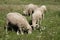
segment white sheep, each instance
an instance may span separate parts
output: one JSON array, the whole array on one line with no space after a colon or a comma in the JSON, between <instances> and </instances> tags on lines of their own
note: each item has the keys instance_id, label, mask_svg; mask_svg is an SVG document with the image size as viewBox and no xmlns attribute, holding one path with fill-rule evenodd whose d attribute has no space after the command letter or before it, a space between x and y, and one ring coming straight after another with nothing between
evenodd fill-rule
<instances>
[{"instance_id":1,"label":"white sheep","mask_svg":"<svg viewBox=\"0 0 60 40\"><path fill-rule=\"evenodd\" d=\"M28 4L27 6L26 4L25 10L22 12L26 15L30 15L31 17L31 15L38 6L33 4Z\"/></svg>"},{"instance_id":2,"label":"white sheep","mask_svg":"<svg viewBox=\"0 0 60 40\"><path fill-rule=\"evenodd\" d=\"M7 21L7 25L8 25L9 22L13 24L18 26L18 27L21 32L21 34L23 34L23 30L21 29L25 29L28 30L28 34L31 34L32 33L32 29L28 22L26 18L20 14L16 12L12 12L14 13L8 13L6 17ZM19 31L17 31L17 35L19 35ZM8 26L6 26L6 31L7 33L7 28Z\"/></svg>"},{"instance_id":3,"label":"white sheep","mask_svg":"<svg viewBox=\"0 0 60 40\"><path fill-rule=\"evenodd\" d=\"M41 25L42 20L44 17L44 11L46 11L47 10L45 5L42 5L42 6L36 9L32 15L32 25L35 31L36 27L36 25L38 25L38 27L37 27L38 29L40 24ZM36 24L36 23L37 23L37 24Z\"/></svg>"}]
</instances>

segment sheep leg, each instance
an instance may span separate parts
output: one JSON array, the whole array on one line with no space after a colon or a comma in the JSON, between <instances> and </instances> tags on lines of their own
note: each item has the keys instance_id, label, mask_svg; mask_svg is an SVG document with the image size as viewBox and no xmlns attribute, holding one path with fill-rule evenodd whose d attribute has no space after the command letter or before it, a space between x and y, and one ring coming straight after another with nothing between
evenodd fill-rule
<instances>
[{"instance_id":1,"label":"sheep leg","mask_svg":"<svg viewBox=\"0 0 60 40\"><path fill-rule=\"evenodd\" d=\"M40 23L38 18L38 24L37 22L38 26L37 27L38 29L40 25L39 24Z\"/></svg>"},{"instance_id":2,"label":"sheep leg","mask_svg":"<svg viewBox=\"0 0 60 40\"><path fill-rule=\"evenodd\" d=\"M31 34L32 32L32 28L29 28L28 30L28 34Z\"/></svg>"},{"instance_id":3,"label":"sheep leg","mask_svg":"<svg viewBox=\"0 0 60 40\"><path fill-rule=\"evenodd\" d=\"M31 34L32 33L31 30L28 30L28 34Z\"/></svg>"},{"instance_id":4,"label":"sheep leg","mask_svg":"<svg viewBox=\"0 0 60 40\"><path fill-rule=\"evenodd\" d=\"M40 26L40 32L42 30L41 23L42 23L42 19L41 19L39 24Z\"/></svg>"},{"instance_id":5,"label":"sheep leg","mask_svg":"<svg viewBox=\"0 0 60 40\"><path fill-rule=\"evenodd\" d=\"M40 22L40 27L41 25L43 19L41 19Z\"/></svg>"},{"instance_id":6,"label":"sheep leg","mask_svg":"<svg viewBox=\"0 0 60 40\"><path fill-rule=\"evenodd\" d=\"M23 31L21 27L19 28L22 35L23 35Z\"/></svg>"},{"instance_id":7,"label":"sheep leg","mask_svg":"<svg viewBox=\"0 0 60 40\"><path fill-rule=\"evenodd\" d=\"M17 35L19 35L19 29L17 32Z\"/></svg>"},{"instance_id":8,"label":"sheep leg","mask_svg":"<svg viewBox=\"0 0 60 40\"><path fill-rule=\"evenodd\" d=\"M8 29L8 23L9 23L6 19L6 40L9 40L7 39L8 37L8 31L7 33Z\"/></svg>"},{"instance_id":9,"label":"sheep leg","mask_svg":"<svg viewBox=\"0 0 60 40\"><path fill-rule=\"evenodd\" d=\"M7 19L6 22L6 34L8 34L7 30L8 32L8 23L9 23Z\"/></svg>"},{"instance_id":10,"label":"sheep leg","mask_svg":"<svg viewBox=\"0 0 60 40\"><path fill-rule=\"evenodd\" d=\"M44 18L44 13L42 16L43 20Z\"/></svg>"},{"instance_id":11,"label":"sheep leg","mask_svg":"<svg viewBox=\"0 0 60 40\"><path fill-rule=\"evenodd\" d=\"M39 23L40 27L38 28L41 28L41 24L42 20L39 20Z\"/></svg>"},{"instance_id":12,"label":"sheep leg","mask_svg":"<svg viewBox=\"0 0 60 40\"><path fill-rule=\"evenodd\" d=\"M8 33L7 30L8 32L7 26L8 28L8 21L6 21L6 40L7 40L8 34Z\"/></svg>"},{"instance_id":13,"label":"sheep leg","mask_svg":"<svg viewBox=\"0 0 60 40\"><path fill-rule=\"evenodd\" d=\"M36 30L35 26L36 28L36 20L34 20L32 21L33 29Z\"/></svg>"},{"instance_id":14,"label":"sheep leg","mask_svg":"<svg viewBox=\"0 0 60 40\"><path fill-rule=\"evenodd\" d=\"M38 22L38 27L37 27L40 32L41 30L41 24L42 20L39 19Z\"/></svg>"}]
</instances>

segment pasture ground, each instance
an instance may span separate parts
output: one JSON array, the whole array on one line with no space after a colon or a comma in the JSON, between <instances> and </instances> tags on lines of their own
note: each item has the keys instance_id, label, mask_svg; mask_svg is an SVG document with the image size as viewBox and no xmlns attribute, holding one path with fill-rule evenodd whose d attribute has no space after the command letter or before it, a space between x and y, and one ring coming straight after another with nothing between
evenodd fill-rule
<instances>
[{"instance_id":1,"label":"pasture ground","mask_svg":"<svg viewBox=\"0 0 60 40\"><path fill-rule=\"evenodd\" d=\"M0 0L0 40L60 40L60 0ZM8 37L6 37L6 33L4 27L4 26L6 23L6 14L10 12L18 12L22 14L23 12L24 5L29 4L29 3L33 3L40 6L41 5L43 4L47 6L47 12L45 13L45 17L43 21L42 22L42 26L45 27L45 30L43 30L40 32L37 30L33 31L31 35L27 34L21 35L20 33L19 37L16 33L17 32L12 31L8 31ZM30 18L26 16L26 17L28 20L29 22Z\"/></svg>"}]
</instances>

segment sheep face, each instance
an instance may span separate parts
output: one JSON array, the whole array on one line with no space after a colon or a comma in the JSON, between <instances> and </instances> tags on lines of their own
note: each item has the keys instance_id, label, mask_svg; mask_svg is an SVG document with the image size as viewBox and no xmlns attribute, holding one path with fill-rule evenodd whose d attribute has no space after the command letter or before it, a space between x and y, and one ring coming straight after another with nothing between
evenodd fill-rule
<instances>
[{"instance_id":1,"label":"sheep face","mask_svg":"<svg viewBox=\"0 0 60 40\"><path fill-rule=\"evenodd\" d=\"M28 34L31 34L32 33L32 29L30 25L27 26Z\"/></svg>"},{"instance_id":2,"label":"sheep face","mask_svg":"<svg viewBox=\"0 0 60 40\"><path fill-rule=\"evenodd\" d=\"M47 10L46 6L44 5L43 4L40 8L45 11Z\"/></svg>"}]
</instances>

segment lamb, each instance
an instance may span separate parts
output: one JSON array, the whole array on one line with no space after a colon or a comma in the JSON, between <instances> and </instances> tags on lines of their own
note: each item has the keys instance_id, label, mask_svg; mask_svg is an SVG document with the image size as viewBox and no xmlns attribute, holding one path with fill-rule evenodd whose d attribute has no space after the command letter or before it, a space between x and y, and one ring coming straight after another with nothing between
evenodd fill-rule
<instances>
[{"instance_id":1,"label":"lamb","mask_svg":"<svg viewBox=\"0 0 60 40\"><path fill-rule=\"evenodd\" d=\"M26 18L20 14L16 12L11 12L13 13L8 13L6 17L6 21L7 23L6 24L8 25L9 22L13 24L18 26L19 29L18 31L17 29L17 35L19 35L19 31L20 29L21 34L23 34L23 30L26 30L24 29L28 30L28 34L31 34L32 33L32 29L28 22ZM8 26L6 26L6 34L7 32L7 28Z\"/></svg>"},{"instance_id":2,"label":"lamb","mask_svg":"<svg viewBox=\"0 0 60 40\"><path fill-rule=\"evenodd\" d=\"M37 7L38 9L38 6L33 4L28 4L23 12L25 15L30 15L30 17L33 12L34 14L34 11Z\"/></svg>"},{"instance_id":3,"label":"lamb","mask_svg":"<svg viewBox=\"0 0 60 40\"><path fill-rule=\"evenodd\" d=\"M42 6L36 9L32 15L32 25L35 31L36 27L36 25L38 25L38 27L37 27L38 29L40 24L41 26L42 19L44 19L44 11L46 11L47 10L45 5L42 5ZM37 23L37 24L36 24L36 23Z\"/></svg>"}]
</instances>

